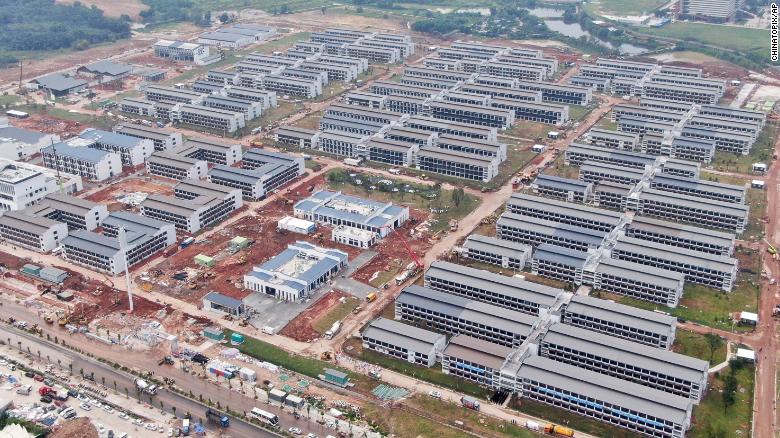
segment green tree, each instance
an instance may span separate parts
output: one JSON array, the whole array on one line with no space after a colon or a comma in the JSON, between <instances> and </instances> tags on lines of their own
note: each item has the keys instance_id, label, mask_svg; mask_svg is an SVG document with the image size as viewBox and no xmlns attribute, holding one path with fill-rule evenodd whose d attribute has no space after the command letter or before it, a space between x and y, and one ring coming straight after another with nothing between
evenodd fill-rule
<instances>
[{"instance_id":1,"label":"green tree","mask_svg":"<svg viewBox=\"0 0 780 438\"><path fill-rule=\"evenodd\" d=\"M221 23L224 24L228 23L230 21L230 17L227 12L223 12L218 18Z\"/></svg>"},{"instance_id":2,"label":"green tree","mask_svg":"<svg viewBox=\"0 0 780 438\"><path fill-rule=\"evenodd\" d=\"M463 188L459 187L454 190L453 190L451 195L452 197L452 201L455 206L455 207L459 207L465 197L465 192Z\"/></svg>"},{"instance_id":3,"label":"green tree","mask_svg":"<svg viewBox=\"0 0 780 438\"><path fill-rule=\"evenodd\" d=\"M718 335L713 333L708 333L704 335L704 336L710 351L709 361L712 362L715 352L722 347L724 342L722 338Z\"/></svg>"},{"instance_id":4,"label":"green tree","mask_svg":"<svg viewBox=\"0 0 780 438\"><path fill-rule=\"evenodd\" d=\"M724 406L724 413L726 413L731 406L736 402L736 395L738 387L738 382L732 371L723 378L724 384L722 393L722 397Z\"/></svg>"}]
</instances>

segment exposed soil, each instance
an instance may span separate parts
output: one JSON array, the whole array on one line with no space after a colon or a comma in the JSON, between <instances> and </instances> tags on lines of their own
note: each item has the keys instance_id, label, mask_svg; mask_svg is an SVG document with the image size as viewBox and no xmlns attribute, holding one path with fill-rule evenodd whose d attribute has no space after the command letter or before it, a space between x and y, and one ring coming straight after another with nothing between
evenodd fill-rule
<instances>
[{"instance_id":1,"label":"exposed soil","mask_svg":"<svg viewBox=\"0 0 780 438\"><path fill-rule=\"evenodd\" d=\"M87 127L78 122L61 119L44 114L31 114L27 119L14 119L14 125L19 128L27 129L52 134L56 134L63 138L78 134Z\"/></svg>"},{"instance_id":2,"label":"exposed soil","mask_svg":"<svg viewBox=\"0 0 780 438\"><path fill-rule=\"evenodd\" d=\"M172 196L174 191L172 186L143 179L135 178L126 178L119 183L115 183L89 195L85 198L91 201L104 203L117 200L119 198L133 192L142 192L150 194L159 194Z\"/></svg>"},{"instance_id":3,"label":"exposed soil","mask_svg":"<svg viewBox=\"0 0 780 438\"><path fill-rule=\"evenodd\" d=\"M310 342L321 337L321 334L316 331L312 324L338 304L341 298L348 298L352 296L342 291L332 290L321 297L316 303L309 307L288 323L280 332L280 334L303 342Z\"/></svg>"},{"instance_id":4,"label":"exposed soil","mask_svg":"<svg viewBox=\"0 0 780 438\"><path fill-rule=\"evenodd\" d=\"M50 436L50 438L100 438L97 430L89 418L82 417L80 418L75 418L65 422L56 428Z\"/></svg>"}]
</instances>

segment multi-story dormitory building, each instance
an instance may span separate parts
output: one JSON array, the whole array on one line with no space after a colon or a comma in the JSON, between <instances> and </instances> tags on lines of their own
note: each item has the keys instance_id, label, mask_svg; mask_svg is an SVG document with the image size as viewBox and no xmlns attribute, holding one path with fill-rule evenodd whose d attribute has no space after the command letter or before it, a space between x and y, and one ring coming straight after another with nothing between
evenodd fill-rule
<instances>
[{"instance_id":1,"label":"multi-story dormitory building","mask_svg":"<svg viewBox=\"0 0 780 438\"><path fill-rule=\"evenodd\" d=\"M122 112L144 116L156 117L157 115L156 107L155 103L145 99L129 98L123 98L119 103L119 108Z\"/></svg>"},{"instance_id":2,"label":"multi-story dormitory building","mask_svg":"<svg viewBox=\"0 0 780 438\"><path fill-rule=\"evenodd\" d=\"M436 69L437 68L417 67L406 67L404 70L404 76L411 77L416 77L428 79L449 81L456 82L465 82L472 79L476 76L473 74L456 71Z\"/></svg>"},{"instance_id":3,"label":"multi-story dormitory building","mask_svg":"<svg viewBox=\"0 0 780 438\"><path fill-rule=\"evenodd\" d=\"M124 123L114 126L113 131L121 134L138 138L152 140L155 151L165 151L177 149L183 145L182 133L176 132L170 132L157 128L149 127L137 124L127 123Z\"/></svg>"},{"instance_id":4,"label":"multi-story dormitory building","mask_svg":"<svg viewBox=\"0 0 780 438\"><path fill-rule=\"evenodd\" d=\"M392 320L384 318L377 318L368 325L361 333L363 347L384 354L412 363L432 368L447 345L446 339L444 335L414 327Z\"/></svg>"},{"instance_id":5,"label":"multi-story dormitory building","mask_svg":"<svg viewBox=\"0 0 780 438\"><path fill-rule=\"evenodd\" d=\"M341 81L350 82L356 80L359 74L358 67L353 65L346 65L333 62L322 61L316 61L307 60L299 65L299 69L326 72L329 81Z\"/></svg>"},{"instance_id":6,"label":"multi-story dormitory building","mask_svg":"<svg viewBox=\"0 0 780 438\"><path fill-rule=\"evenodd\" d=\"M197 126L225 133L232 133L245 126L246 119L243 113L197 105L192 105L180 103L175 105L170 112L170 117L172 121L185 124Z\"/></svg>"},{"instance_id":7,"label":"multi-story dormitory building","mask_svg":"<svg viewBox=\"0 0 780 438\"><path fill-rule=\"evenodd\" d=\"M431 131L403 126L392 126L384 132L384 139L393 140L415 144L421 147L433 145L439 134Z\"/></svg>"},{"instance_id":8,"label":"multi-story dormitory building","mask_svg":"<svg viewBox=\"0 0 780 438\"><path fill-rule=\"evenodd\" d=\"M451 89L461 84L461 81L442 79L434 79L404 75L401 77L399 85L439 90L446 90Z\"/></svg>"},{"instance_id":9,"label":"multi-story dormitory building","mask_svg":"<svg viewBox=\"0 0 780 438\"><path fill-rule=\"evenodd\" d=\"M368 152L368 160L380 162L396 166L404 166L408 167L415 164L415 157L419 149L418 144L384 138L371 138L366 145Z\"/></svg>"},{"instance_id":10,"label":"multi-story dormitory building","mask_svg":"<svg viewBox=\"0 0 780 438\"><path fill-rule=\"evenodd\" d=\"M672 316L621 304L588 296L575 295L562 311L561 319L562 323L601 333L661 349L671 349L675 338L677 319Z\"/></svg>"},{"instance_id":11,"label":"multi-story dormitory building","mask_svg":"<svg viewBox=\"0 0 780 438\"><path fill-rule=\"evenodd\" d=\"M542 102L542 95L541 91L536 91L522 90L485 85L481 85L476 83L466 83L459 87L457 91L474 94L490 96L494 98L502 98L517 101L525 101L538 103Z\"/></svg>"},{"instance_id":12,"label":"multi-story dormitory building","mask_svg":"<svg viewBox=\"0 0 780 438\"><path fill-rule=\"evenodd\" d=\"M499 58L499 61L488 61L484 62L479 65L479 73L489 75L501 77L513 78L526 81L542 81L548 79L549 71L548 67L537 65L530 65L530 60L526 60L522 63L508 62L508 59Z\"/></svg>"},{"instance_id":13,"label":"multi-story dormitory building","mask_svg":"<svg viewBox=\"0 0 780 438\"><path fill-rule=\"evenodd\" d=\"M71 233L62 241L63 255L67 261L115 276L176 242L175 228L173 224L123 211L112 212L102 223L103 235L84 230L77 230ZM121 239L119 234L124 232L127 245L123 248L120 243Z\"/></svg>"},{"instance_id":14,"label":"multi-story dormitory building","mask_svg":"<svg viewBox=\"0 0 780 438\"><path fill-rule=\"evenodd\" d=\"M625 210L627 203L627 198L630 193L633 184L625 184L604 180L600 181L596 180L594 188L593 205L597 207L621 211Z\"/></svg>"},{"instance_id":15,"label":"multi-story dormitory building","mask_svg":"<svg viewBox=\"0 0 780 438\"><path fill-rule=\"evenodd\" d=\"M29 214L24 210L19 211L9 211L0 217L0 237L12 245L17 245L40 252L48 252L58 247L63 239L68 235L68 228L66 224L48 218L44 216L38 216Z\"/></svg>"},{"instance_id":16,"label":"multi-story dormitory building","mask_svg":"<svg viewBox=\"0 0 780 438\"><path fill-rule=\"evenodd\" d=\"M260 90L252 88L237 86L228 86L223 88L222 94L227 97L241 99L253 102L259 102L263 110L278 106L276 93L272 91Z\"/></svg>"},{"instance_id":17,"label":"multi-story dormitory building","mask_svg":"<svg viewBox=\"0 0 780 438\"><path fill-rule=\"evenodd\" d=\"M631 151L635 150L640 143L639 136L635 134L617 131L613 131L599 128L592 128L585 136L586 141L590 144L600 147L604 147L612 149L625 150Z\"/></svg>"},{"instance_id":18,"label":"multi-story dormitory building","mask_svg":"<svg viewBox=\"0 0 780 438\"><path fill-rule=\"evenodd\" d=\"M431 98L416 97L412 96L390 95L385 96L378 96L385 99L385 110L393 112L414 115L421 114L426 111L431 102Z\"/></svg>"},{"instance_id":19,"label":"multi-story dormitory building","mask_svg":"<svg viewBox=\"0 0 780 438\"><path fill-rule=\"evenodd\" d=\"M431 117L435 119L452 121L469 124L507 129L511 127L515 120L515 116L514 112L506 109L485 107L485 106L462 104L456 104L439 101L434 101L429 104L429 109ZM524 102L519 102L519 104L527 104Z\"/></svg>"},{"instance_id":20,"label":"multi-story dormitory building","mask_svg":"<svg viewBox=\"0 0 780 438\"><path fill-rule=\"evenodd\" d=\"M367 107L373 109L381 109L385 107L386 96L374 94L374 93L358 91L354 91L343 94L343 101L350 105L355 105Z\"/></svg>"},{"instance_id":21,"label":"multi-story dormitory building","mask_svg":"<svg viewBox=\"0 0 780 438\"><path fill-rule=\"evenodd\" d=\"M208 171L208 163L205 161L180 155L175 153L165 152L154 152L146 161L146 169L149 174L178 180L193 179L200 179L205 177Z\"/></svg>"},{"instance_id":22,"label":"multi-story dormitory building","mask_svg":"<svg viewBox=\"0 0 780 438\"><path fill-rule=\"evenodd\" d=\"M498 157L493 157L464 152L432 146L422 146L416 154L416 165L418 169L425 171L461 178L479 181L488 182L498 174L501 161Z\"/></svg>"},{"instance_id":23,"label":"multi-story dormitory building","mask_svg":"<svg viewBox=\"0 0 780 438\"><path fill-rule=\"evenodd\" d=\"M547 243L536 246L531 263L531 270L532 274L578 285L582 283L584 268L588 260L588 254L589 253Z\"/></svg>"},{"instance_id":24,"label":"multi-story dormitory building","mask_svg":"<svg viewBox=\"0 0 780 438\"><path fill-rule=\"evenodd\" d=\"M461 61L457 60L437 58L423 58L423 65L428 68L436 69L440 70L459 71L463 70Z\"/></svg>"},{"instance_id":25,"label":"multi-story dormitory building","mask_svg":"<svg viewBox=\"0 0 780 438\"><path fill-rule=\"evenodd\" d=\"M462 247L462 256L479 262L491 264L515 270L522 270L530 262L532 251L532 247L521 243L475 234L471 234L467 238Z\"/></svg>"},{"instance_id":26,"label":"multi-story dormitory building","mask_svg":"<svg viewBox=\"0 0 780 438\"><path fill-rule=\"evenodd\" d=\"M263 151L262 149L250 149L244 156L241 169L220 164L214 167L208 172L208 180L213 183L240 189L245 199L255 201L264 199L270 193L303 174L304 170L303 157L296 158L283 154Z\"/></svg>"},{"instance_id":27,"label":"multi-story dormitory building","mask_svg":"<svg viewBox=\"0 0 780 438\"><path fill-rule=\"evenodd\" d=\"M123 165L133 167L143 164L146 158L150 156L155 150L154 144L151 140L123 134L89 128L82 132L79 137L90 142L86 147L119 154Z\"/></svg>"},{"instance_id":28,"label":"multi-story dormitory building","mask_svg":"<svg viewBox=\"0 0 780 438\"><path fill-rule=\"evenodd\" d=\"M370 137L364 134L354 133L346 131L322 131L318 137L318 148L324 152L340 156L351 157L365 156L367 151L367 143Z\"/></svg>"},{"instance_id":29,"label":"multi-story dormitory building","mask_svg":"<svg viewBox=\"0 0 780 438\"><path fill-rule=\"evenodd\" d=\"M429 117L421 116L410 116L404 123L404 127L440 134L448 134L460 137L474 139L497 142L498 137L496 127L479 126L453 121L446 122Z\"/></svg>"},{"instance_id":30,"label":"multi-story dormitory building","mask_svg":"<svg viewBox=\"0 0 780 438\"><path fill-rule=\"evenodd\" d=\"M673 308L677 306L682 296L685 278L683 274L627 261L601 257L595 267L583 266L583 283L592 285L594 289L615 293L637 299L654 303Z\"/></svg>"},{"instance_id":31,"label":"multi-story dormitory building","mask_svg":"<svg viewBox=\"0 0 780 438\"><path fill-rule=\"evenodd\" d=\"M240 189L227 188L223 186L203 181L192 179L181 181L174 189L175 197L160 195L151 195L144 200L141 205L141 215L172 223L179 230L194 234L202 229L213 225L223 220L232 212L242 206L242 195Z\"/></svg>"},{"instance_id":32,"label":"multi-story dormitory building","mask_svg":"<svg viewBox=\"0 0 780 438\"><path fill-rule=\"evenodd\" d=\"M645 189L628 199L627 209L636 211L639 215L650 216L669 220L692 223L712 228L724 230L740 234L746 230L750 208L746 205L726 202L703 198L698 195L688 195L656 189Z\"/></svg>"},{"instance_id":33,"label":"multi-story dormitory building","mask_svg":"<svg viewBox=\"0 0 780 438\"><path fill-rule=\"evenodd\" d=\"M638 134L641 136L648 134L655 134L664 135L672 132L675 128L675 123L629 116L623 116L618 120L617 125L619 131Z\"/></svg>"},{"instance_id":34,"label":"multi-story dormitory building","mask_svg":"<svg viewBox=\"0 0 780 438\"><path fill-rule=\"evenodd\" d=\"M320 133L318 131L292 126L281 126L274 131L274 140L277 142L297 146L301 148L314 148L318 146Z\"/></svg>"},{"instance_id":35,"label":"multi-story dormitory building","mask_svg":"<svg viewBox=\"0 0 780 438\"><path fill-rule=\"evenodd\" d=\"M671 271L679 272L685 275L685 280L695 283L709 286L730 292L736 280L738 260L725 256L695 251L631 237L620 236L611 252L611 257L619 260L623 260Z\"/></svg>"},{"instance_id":36,"label":"multi-story dormitory building","mask_svg":"<svg viewBox=\"0 0 780 438\"><path fill-rule=\"evenodd\" d=\"M639 150L643 153L657 156L662 155L680 159L706 163L710 163L714 157L716 147L714 140L707 140L692 138L673 137L670 142L668 135L652 133L645 133L642 139Z\"/></svg>"},{"instance_id":37,"label":"multi-story dormitory building","mask_svg":"<svg viewBox=\"0 0 780 438\"><path fill-rule=\"evenodd\" d=\"M740 132L700 126L684 126L680 134L682 138L689 138L709 141L713 141L716 149L743 155L749 154L750 149L755 140L751 135L740 133Z\"/></svg>"},{"instance_id":38,"label":"multi-story dormitory building","mask_svg":"<svg viewBox=\"0 0 780 438\"><path fill-rule=\"evenodd\" d=\"M683 438L690 425L693 402L686 398L653 389L649 389L641 385L555 361L544 357L532 356L524 360L516 376L521 397L558 407L588 417L603 421L640 434L656 437L673 438Z\"/></svg>"},{"instance_id":39,"label":"multi-story dormitory building","mask_svg":"<svg viewBox=\"0 0 780 438\"><path fill-rule=\"evenodd\" d=\"M255 81L256 87L286 95L301 96L307 98L313 98L322 94L322 83L316 80L294 77L288 77L276 74L261 74L256 77Z\"/></svg>"},{"instance_id":40,"label":"multi-story dormitory building","mask_svg":"<svg viewBox=\"0 0 780 438\"><path fill-rule=\"evenodd\" d=\"M612 112L612 121L619 121L625 117L629 117L637 119L665 122L674 124L682 120L685 116L685 112L680 112L669 110L662 110L635 105L627 104L618 104L613 107Z\"/></svg>"},{"instance_id":41,"label":"multi-story dormitory building","mask_svg":"<svg viewBox=\"0 0 780 438\"><path fill-rule=\"evenodd\" d=\"M645 97L674 100L693 103L715 105L723 94L716 89L698 86L681 86L669 84L646 82L642 87L641 96Z\"/></svg>"},{"instance_id":42,"label":"multi-story dormitory building","mask_svg":"<svg viewBox=\"0 0 780 438\"><path fill-rule=\"evenodd\" d=\"M500 371L503 366L507 356L511 353L512 349L508 347L466 335L459 334L452 337L442 354L442 373L448 374L492 388L498 388L500 377Z\"/></svg>"},{"instance_id":43,"label":"multi-story dormitory building","mask_svg":"<svg viewBox=\"0 0 780 438\"><path fill-rule=\"evenodd\" d=\"M97 228L109 214L106 206L79 198L72 196L60 194L49 194L38 203L25 209L26 214L44 217L67 224L69 230L75 230L82 229L91 231Z\"/></svg>"},{"instance_id":44,"label":"multi-story dormitory building","mask_svg":"<svg viewBox=\"0 0 780 438\"><path fill-rule=\"evenodd\" d=\"M373 122L380 126L387 125L398 122L404 119L404 114L383 110L374 109L365 107L340 103L329 105L323 117L341 117L345 120L349 120L360 123L367 122Z\"/></svg>"},{"instance_id":45,"label":"multi-story dormitory building","mask_svg":"<svg viewBox=\"0 0 780 438\"><path fill-rule=\"evenodd\" d=\"M690 399L697 403L702 399L707 386L708 362L699 359L617 338L601 333L597 333L570 325L554 323L542 337L539 347L539 356L565 363L669 393Z\"/></svg>"},{"instance_id":46,"label":"multi-story dormitory building","mask_svg":"<svg viewBox=\"0 0 780 438\"><path fill-rule=\"evenodd\" d=\"M711 199L731 203L744 204L746 200L746 188L743 186L739 186L697 179L686 178L672 175L655 175L650 183L650 188L671 192L686 194L700 198Z\"/></svg>"},{"instance_id":47,"label":"multi-story dormitory building","mask_svg":"<svg viewBox=\"0 0 780 438\"><path fill-rule=\"evenodd\" d=\"M652 84L659 84L670 85L680 87L690 87L710 89L716 91L721 98L725 91L725 80L685 76L662 74L654 74L649 76L649 82Z\"/></svg>"},{"instance_id":48,"label":"multi-story dormitory building","mask_svg":"<svg viewBox=\"0 0 780 438\"><path fill-rule=\"evenodd\" d=\"M588 77L580 75L575 75L568 78L567 83L573 86L589 88L596 92L604 93L611 89L612 85L612 80L607 78L602 78Z\"/></svg>"},{"instance_id":49,"label":"multi-story dormitory building","mask_svg":"<svg viewBox=\"0 0 780 438\"><path fill-rule=\"evenodd\" d=\"M559 125L566 123L569 119L569 107L564 105L524 101L497 97L492 100L491 105L495 108L511 110L516 120L526 120L550 124Z\"/></svg>"},{"instance_id":50,"label":"multi-story dormitory building","mask_svg":"<svg viewBox=\"0 0 780 438\"><path fill-rule=\"evenodd\" d=\"M572 143L565 152L565 165L580 166L586 161L598 162L615 165L627 168L631 168L644 169L646 165L651 165L656 162L656 157L651 156L640 153L628 151L621 151L587 144L577 143Z\"/></svg>"},{"instance_id":51,"label":"multi-story dormitory building","mask_svg":"<svg viewBox=\"0 0 780 438\"><path fill-rule=\"evenodd\" d=\"M543 101L573 105L588 105L592 98L592 90L588 88L559 84L544 82L519 81L516 88L529 91L541 92Z\"/></svg>"},{"instance_id":52,"label":"multi-story dormitory building","mask_svg":"<svg viewBox=\"0 0 780 438\"><path fill-rule=\"evenodd\" d=\"M369 136L377 133L387 126L386 124L376 121L354 118L349 116L341 115L326 114L319 120L319 128L321 131L342 132L362 136Z\"/></svg>"},{"instance_id":53,"label":"multi-story dormitory building","mask_svg":"<svg viewBox=\"0 0 780 438\"><path fill-rule=\"evenodd\" d=\"M583 205L518 193L513 193L507 202L506 207L508 212L542 219L559 223L606 232L612 231L621 221L623 216L621 213L609 211Z\"/></svg>"},{"instance_id":54,"label":"multi-story dormitory building","mask_svg":"<svg viewBox=\"0 0 780 438\"><path fill-rule=\"evenodd\" d=\"M206 76L205 81L216 84L224 86L229 85L236 85L238 82L238 75L242 70L230 71L213 69L208 71Z\"/></svg>"},{"instance_id":55,"label":"multi-story dormitory building","mask_svg":"<svg viewBox=\"0 0 780 438\"><path fill-rule=\"evenodd\" d=\"M625 166L590 160L586 160L580 165L579 172L579 179L587 183L599 184L603 182L611 182L631 186L640 182L644 176L644 169L625 167Z\"/></svg>"},{"instance_id":56,"label":"multi-story dormitory building","mask_svg":"<svg viewBox=\"0 0 780 438\"><path fill-rule=\"evenodd\" d=\"M520 214L505 212L499 218L496 223L496 229L498 238L509 241L522 243L536 247L542 244L550 243L558 246L586 252L589 248L596 248L602 245L607 232L585 228Z\"/></svg>"},{"instance_id":57,"label":"multi-story dormitory building","mask_svg":"<svg viewBox=\"0 0 780 438\"><path fill-rule=\"evenodd\" d=\"M122 173L122 163L120 154L87 147L93 141L81 139L77 137L45 148L41 150L44 166L58 171L77 175L90 180L102 181Z\"/></svg>"},{"instance_id":58,"label":"multi-story dormitory building","mask_svg":"<svg viewBox=\"0 0 780 438\"><path fill-rule=\"evenodd\" d=\"M419 327L453 335L462 334L508 347L517 347L531 334L537 323L537 317L495 305L485 303L419 286L413 285L404 288L395 301L395 318L413 323Z\"/></svg>"},{"instance_id":59,"label":"multi-story dormitory building","mask_svg":"<svg viewBox=\"0 0 780 438\"><path fill-rule=\"evenodd\" d=\"M507 157L506 148L506 144L474 139L467 139L449 134L436 135L433 142L436 147L444 149L462 152L475 155L498 158L501 162L505 161Z\"/></svg>"},{"instance_id":60,"label":"multi-story dormitory building","mask_svg":"<svg viewBox=\"0 0 780 438\"><path fill-rule=\"evenodd\" d=\"M176 154L187 157L205 161L211 164L220 164L229 166L239 161L242 156L242 149L240 144L223 142L204 138L190 138L185 143L183 147L175 152Z\"/></svg>"},{"instance_id":61,"label":"multi-story dormitory building","mask_svg":"<svg viewBox=\"0 0 780 438\"><path fill-rule=\"evenodd\" d=\"M429 98L437 95L441 93L441 89L437 89L424 87L418 87L400 84L396 82L380 81L374 81L370 87L370 91L375 94L387 96L388 95L392 95L416 97Z\"/></svg>"},{"instance_id":62,"label":"multi-story dormitory building","mask_svg":"<svg viewBox=\"0 0 780 438\"><path fill-rule=\"evenodd\" d=\"M593 187L592 183L549 175L541 174L534 179L530 186L534 193L540 194L544 196L564 200L570 202L586 202L592 197Z\"/></svg>"},{"instance_id":63,"label":"multi-story dormitory building","mask_svg":"<svg viewBox=\"0 0 780 438\"><path fill-rule=\"evenodd\" d=\"M425 273L424 282L426 288L482 302L530 315L538 316L547 312L564 292L563 290L516 278L442 261L434 261Z\"/></svg>"},{"instance_id":64,"label":"multi-story dormitory building","mask_svg":"<svg viewBox=\"0 0 780 438\"><path fill-rule=\"evenodd\" d=\"M203 106L231 112L243 114L245 120L251 120L261 116L262 112L262 105L260 102L256 102L240 98L211 95L203 99Z\"/></svg>"},{"instance_id":65,"label":"multi-story dormitory building","mask_svg":"<svg viewBox=\"0 0 780 438\"><path fill-rule=\"evenodd\" d=\"M676 247L724 256L732 256L735 243L735 238L734 234L672 222L641 216L635 216L624 228L626 236L659 243Z\"/></svg>"},{"instance_id":66,"label":"multi-story dormitory building","mask_svg":"<svg viewBox=\"0 0 780 438\"><path fill-rule=\"evenodd\" d=\"M184 89L180 89L172 87L154 85L150 85L144 89L144 93L147 100L155 102L183 103L190 104L198 104L205 98L205 94Z\"/></svg>"}]
</instances>

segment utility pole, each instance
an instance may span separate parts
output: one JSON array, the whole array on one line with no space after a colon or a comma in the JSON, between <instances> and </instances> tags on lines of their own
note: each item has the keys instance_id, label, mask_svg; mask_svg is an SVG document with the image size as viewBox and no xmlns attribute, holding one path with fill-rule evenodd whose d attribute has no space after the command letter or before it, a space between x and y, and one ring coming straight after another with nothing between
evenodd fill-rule
<instances>
[{"instance_id":1,"label":"utility pole","mask_svg":"<svg viewBox=\"0 0 780 438\"><path fill-rule=\"evenodd\" d=\"M23 62L20 58L19 63L19 91L21 94L22 90L23 70Z\"/></svg>"},{"instance_id":2,"label":"utility pole","mask_svg":"<svg viewBox=\"0 0 780 438\"><path fill-rule=\"evenodd\" d=\"M129 266L127 258L127 240L126 233L124 227L119 227L118 238L123 257L125 268L126 286L128 295L129 307L129 313L132 313L134 309L133 297L132 293L130 276L129 271Z\"/></svg>"}]
</instances>

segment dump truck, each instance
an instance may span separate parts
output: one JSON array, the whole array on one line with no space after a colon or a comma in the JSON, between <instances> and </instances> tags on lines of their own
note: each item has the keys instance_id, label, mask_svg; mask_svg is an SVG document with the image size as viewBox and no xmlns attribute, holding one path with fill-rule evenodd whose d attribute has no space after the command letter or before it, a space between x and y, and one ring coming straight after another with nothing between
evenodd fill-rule
<instances>
[{"instance_id":1,"label":"dump truck","mask_svg":"<svg viewBox=\"0 0 780 438\"><path fill-rule=\"evenodd\" d=\"M572 429L562 426L549 423L545 426L544 431L546 434L558 436L570 437L574 437L574 432Z\"/></svg>"},{"instance_id":2,"label":"dump truck","mask_svg":"<svg viewBox=\"0 0 780 438\"><path fill-rule=\"evenodd\" d=\"M217 424L223 428L228 428L230 424L229 417L226 416L216 411L211 409L206 409L205 415L208 421Z\"/></svg>"}]
</instances>

